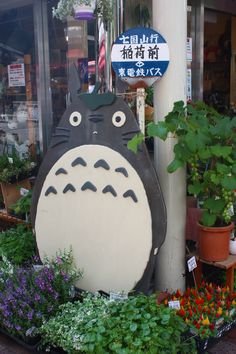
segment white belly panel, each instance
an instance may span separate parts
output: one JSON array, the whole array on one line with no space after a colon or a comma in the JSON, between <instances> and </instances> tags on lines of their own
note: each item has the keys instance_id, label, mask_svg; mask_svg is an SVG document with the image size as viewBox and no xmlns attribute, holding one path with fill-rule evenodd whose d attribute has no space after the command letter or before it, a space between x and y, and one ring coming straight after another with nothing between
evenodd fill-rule
<instances>
[{"instance_id":1,"label":"white belly panel","mask_svg":"<svg viewBox=\"0 0 236 354\"><path fill-rule=\"evenodd\" d=\"M147 265L152 245L152 226L151 215L145 190L141 180L135 170L121 154L107 147L99 145L84 145L68 151L55 163L45 179L38 203L35 225L36 236L40 257L54 255L58 249L68 249L71 245L77 266L84 270L84 277L77 285L81 288L92 291L98 290L111 291L130 291L141 277ZM101 167L95 169L94 164L100 159L105 160L110 167L109 171ZM97 188L96 192L89 190L82 191L81 188L86 181L90 182ZM86 166L79 165L72 167L71 163L80 156L86 162ZM116 198L110 193L101 192L107 185L111 185L117 193ZM137 203L130 197L124 198L123 194L128 190L133 190L137 198ZM70 191L63 193L64 188L69 183L75 187L75 192ZM51 185L58 193L45 196L45 193ZM119 167L125 168L128 174L128 178L121 173L114 170ZM54 175L59 168L64 168L68 174Z\"/></svg>"}]
</instances>

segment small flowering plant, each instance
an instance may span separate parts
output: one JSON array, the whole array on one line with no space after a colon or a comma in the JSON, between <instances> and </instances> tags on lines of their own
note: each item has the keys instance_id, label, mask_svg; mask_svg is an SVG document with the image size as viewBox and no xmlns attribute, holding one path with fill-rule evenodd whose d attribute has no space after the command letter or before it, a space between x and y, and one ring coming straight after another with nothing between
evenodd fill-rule
<instances>
[{"instance_id":1,"label":"small flowering plant","mask_svg":"<svg viewBox=\"0 0 236 354\"><path fill-rule=\"evenodd\" d=\"M24 339L35 334L36 329L42 325L43 321L47 319L56 312L60 304L70 300L72 296L72 288L76 280L82 275L80 271L76 269L73 263L72 250L58 253L52 260L46 259L45 264L36 269L32 268L24 268L14 267L8 260L4 258L1 265L0 276L0 326L12 334Z\"/></svg>"},{"instance_id":2,"label":"small flowering plant","mask_svg":"<svg viewBox=\"0 0 236 354\"><path fill-rule=\"evenodd\" d=\"M217 334L217 330L223 323L232 321L232 318L236 312L236 293L230 293L229 288L227 287L221 287L203 282L201 286L198 290L194 288L188 288L183 294L178 290L163 301L167 306L169 301L179 300L180 304L180 308L176 313L185 320L185 322L189 327L191 332L203 339L216 336Z\"/></svg>"}]
</instances>

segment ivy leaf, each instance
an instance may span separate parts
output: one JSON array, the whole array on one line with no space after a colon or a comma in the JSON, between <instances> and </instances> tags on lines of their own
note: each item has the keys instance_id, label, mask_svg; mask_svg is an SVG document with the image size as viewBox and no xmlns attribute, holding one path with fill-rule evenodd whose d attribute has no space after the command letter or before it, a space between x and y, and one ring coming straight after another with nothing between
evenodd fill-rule
<instances>
[{"instance_id":1,"label":"ivy leaf","mask_svg":"<svg viewBox=\"0 0 236 354\"><path fill-rule=\"evenodd\" d=\"M232 147L228 146L224 146L216 145L215 146L211 146L210 148L212 153L213 154L218 157L227 157L232 151Z\"/></svg>"},{"instance_id":2,"label":"ivy leaf","mask_svg":"<svg viewBox=\"0 0 236 354\"><path fill-rule=\"evenodd\" d=\"M204 149L200 149L198 152L200 159L206 160L210 158L211 154L210 149L208 148L202 148Z\"/></svg>"},{"instance_id":3,"label":"ivy leaf","mask_svg":"<svg viewBox=\"0 0 236 354\"><path fill-rule=\"evenodd\" d=\"M235 175L236 173L236 165L235 163L232 167L232 171Z\"/></svg>"},{"instance_id":4,"label":"ivy leaf","mask_svg":"<svg viewBox=\"0 0 236 354\"><path fill-rule=\"evenodd\" d=\"M228 174L230 171L228 166L224 164L218 163L216 163L216 168L219 173L224 174Z\"/></svg>"},{"instance_id":5,"label":"ivy leaf","mask_svg":"<svg viewBox=\"0 0 236 354\"><path fill-rule=\"evenodd\" d=\"M144 140L144 134L142 133L138 133L140 134L137 134L129 141L127 145L128 149L134 152L135 153L137 153L138 145L142 143Z\"/></svg>"},{"instance_id":6,"label":"ivy leaf","mask_svg":"<svg viewBox=\"0 0 236 354\"><path fill-rule=\"evenodd\" d=\"M203 224L203 225L207 226L211 227L209 226L214 226L214 225L216 221L216 216L215 214L211 214L207 211L205 211L207 210L203 211L203 214L201 220Z\"/></svg>"},{"instance_id":7,"label":"ivy leaf","mask_svg":"<svg viewBox=\"0 0 236 354\"><path fill-rule=\"evenodd\" d=\"M163 140L166 140L168 132L168 130L167 126L165 122L158 122L157 124L153 123L149 123L147 127L147 132L148 136L153 137L158 137Z\"/></svg>"},{"instance_id":8,"label":"ivy leaf","mask_svg":"<svg viewBox=\"0 0 236 354\"><path fill-rule=\"evenodd\" d=\"M204 208L206 208L210 210L214 213L217 213L223 211L225 205L225 201L222 199L208 198L204 203Z\"/></svg>"},{"instance_id":9,"label":"ivy leaf","mask_svg":"<svg viewBox=\"0 0 236 354\"><path fill-rule=\"evenodd\" d=\"M196 182L193 184L188 186L188 192L193 195L199 195L201 191L202 192L203 191L203 187L201 183L200 182Z\"/></svg>"},{"instance_id":10,"label":"ivy leaf","mask_svg":"<svg viewBox=\"0 0 236 354\"><path fill-rule=\"evenodd\" d=\"M222 182L222 186L226 189L231 190L235 190L236 188L236 178L232 176L227 176L223 178Z\"/></svg>"},{"instance_id":11,"label":"ivy leaf","mask_svg":"<svg viewBox=\"0 0 236 354\"><path fill-rule=\"evenodd\" d=\"M137 324L136 323L132 323L129 328L130 328L131 332L135 332L137 329Z\"/></svg>"},{"instance_id":12,"label":"ivy leaf","mask_svg":"<svg viewBox=\"0 0 236 354\"><path fill-rule=\"evenodd\" d=\"M197 148L196 135L194 132L190 131L186 134L185 139L186 143L188 147L191 152L196 152Z\"/></svg>"},{"instance_id":13,"label":"ivy leaf","mask_svg":"<svg viewBox=\"0 0 236 354\"><path fill-rule=\"evenodd\" d=\"M175 159L168 165L167 170L170 174L171 173L175 172L177 169L183 167L185 163L183 161L176 159Z\"/></svg>"}]
</instances>

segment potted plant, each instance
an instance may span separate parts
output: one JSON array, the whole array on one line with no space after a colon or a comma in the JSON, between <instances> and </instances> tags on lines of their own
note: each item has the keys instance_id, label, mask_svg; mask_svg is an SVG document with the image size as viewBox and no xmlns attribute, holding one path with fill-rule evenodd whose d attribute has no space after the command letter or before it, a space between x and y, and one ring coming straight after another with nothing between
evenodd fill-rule
<instances>
[{"instance_id":1,"label":"potted plant","mask_svg":"<svg viewBox=\"0 0 236 354\"><path fill-rule=\"evenodd\" d=\"M4 202L6 210L9 214L10 210L10 206L16 202L21 196L20 189L21 187L27 190L31 189L29 178L33 172L35 168L36 164L28 159L22 159L14 152L12 156L4 155L0 156L0 184Z\"/></svg>"},{"instance_id":2,"label":"potted plant","mask_svg":"<svg viewBox=\"0 0 236 354\"><path fill-rule=\"evenodd\" d=\"M76 19L81 20L90 20L94 18L94 12L102 19L104 23L110 23L113 19L112 4L112 0L60 0L58 3L56 8L53 8L53 16L63 21L66 20L67 16L71 16L73 15Z\"/></svg>"},{"instance_id":3,"label":"potted plant","mask_svg":"<svg viewBox=\"0 0 236 354\"><path fill-rule=\"evenodd\" d=\"M148 136L158 137L165 141L169 132L178 139L174 147L174 159L168 167L168 172L173 173L179 168L187 165L188 169L188 191L191 195L195 195L201 200L203 209L202 215L198 225L199 229L199 254L201 258L210 261L218 261L226 259L229 253L229 244L230 234L234 226L232 222L234 195L234 191L236 187L236 117L232 118L218 113L212 108L201 102L193 104L184 105L184 102L180 101L174 104L174 108L165 118L165 120L157 123L149 123L147 130ZM140 140L140 136L136 136L129 144L130 148L135 150L137 144ZM205 250L205 246L209 247Z\"/></svg>"}]
</instances>

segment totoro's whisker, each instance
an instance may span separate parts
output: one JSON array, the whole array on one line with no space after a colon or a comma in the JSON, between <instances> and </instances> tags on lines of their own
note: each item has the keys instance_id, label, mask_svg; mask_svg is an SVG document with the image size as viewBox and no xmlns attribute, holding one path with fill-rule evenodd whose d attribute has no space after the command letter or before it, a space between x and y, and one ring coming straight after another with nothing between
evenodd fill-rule
<instances>
[{"instance_id":1,"label":"totoro's whisker","mask_svg":"<svg viewBox=\"0 0 236 354\"><path fill-rule=\"evenodd\" d=\"M123 137L122 139L125 141L127 141L131 140L131 137Z\"/></svg>"},{"instance_id":2,"label":"totoro's whisker","mask_svg":"<svg viewBox=\"0 0 236 354\"><path fill-rule=\"evenodd\" d=\"M53 134L52 137L55 138L60 137L64 137L69 138L69 134L63 133L59 134Z\"/></svg>"},{"instance_id":3,"label":"totoro's whisker","mask_svg":"<svg viewBox=\"0 0 236 354\"><path fill-rule=\"evenodd\" d=\"M61 130L65 131L70 132L70 129L62 127L58 127L60 126L56 127L56 130Z\"/></svg>"},{"instance_id":4,"label":"totoro's whisker","mask_svg":"<svg viewBox=\"0 0 236 354\"><path fill-rule=\"evenodd\" d=\"M50 148L52 148L61 144L69 142L68 141L68 139L66 140L59 141L51 145Z\"/></svg>"},{"instance_id":5,"label":"totoro's whisker","mask_svg":"<svg viewBox=\"0 0 236 354\"><path fill-rule=\"evenodd\" d=\"M135 131L131 131L123 133L122 132L122 136L130 135L133 134L140 133L140 130L133 130Z\"/></svg>"}]
</instances>

